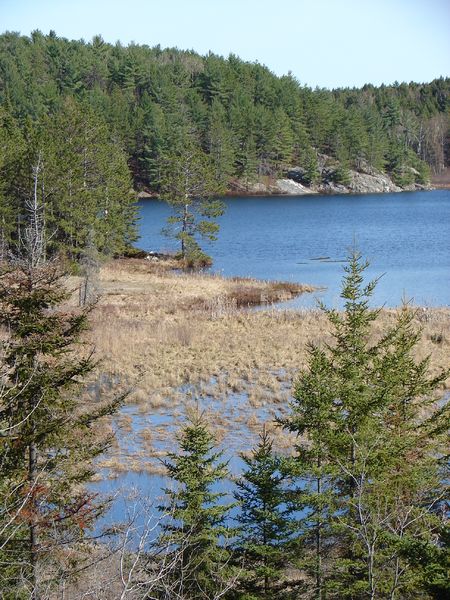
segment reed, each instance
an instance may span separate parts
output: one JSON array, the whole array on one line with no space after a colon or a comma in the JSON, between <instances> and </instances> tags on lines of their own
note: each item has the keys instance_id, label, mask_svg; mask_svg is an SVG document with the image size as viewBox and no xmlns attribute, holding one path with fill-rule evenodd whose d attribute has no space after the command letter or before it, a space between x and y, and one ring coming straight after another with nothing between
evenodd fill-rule
<instances>
[{"instance_id":1,"label":"reed","mask_svg":"<svg viewBox=\"0 0 450 600\"><path fill-rule=\"evenodd\" d=\"M132 390L129 401L141 415L159 412L183 414L186 405L193 401L181 388L187 385L198 396L209 399L220 438L224 439L245 422L256 436L259 424L256 416L261 408L277 411L285 411L295 376L306 364L307 343L313 342L317 344L332 343L326 318L319 310L275 310L270 306L265 310L254 311L241 308L243 304L252 304L252 299L270 297L274 289L283 293L298 293L301 288L296 285L196 274L176 274L162 265L127 258L104 265L99 276L100 299L91 314L92 328L88 338L102 358L96 376L107 373L108 379ZM417 308L414 324L423 331L416 358L421 359L429 355L431 372L435 373L447 363L450 352L450 309ZM372 333L372 342L376 341L394 320L396 310L386 309L381 312ZM241 394L248 399L240 409L217 418L231 394ZM150 455L150 440L174 437L163 427L151 432L154 437L141 439L145 457ZM131 429L130 419L122 416L118 421L125 433ZM118 469L129 468L133 461L123 462L116 447ZM278 435L285 450L291 443ZM76 287L76 279L72 278L69 284ZM450 388L450 379L444 386Z\"/></svg>"}]
</instances>

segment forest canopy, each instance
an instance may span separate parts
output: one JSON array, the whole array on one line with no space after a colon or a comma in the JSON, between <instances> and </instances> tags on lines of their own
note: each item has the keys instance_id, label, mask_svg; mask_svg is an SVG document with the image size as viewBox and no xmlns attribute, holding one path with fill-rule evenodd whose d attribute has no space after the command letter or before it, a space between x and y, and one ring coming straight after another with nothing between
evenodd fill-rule
<instances>
[{"instance_id":1,"label":"forest canopy","mask_svg":"<svg viewBox=\"0 0 450 600\"><path fill-rule=\"evenodd\" d=\"M47 35L35 30L29 37L8 31L0 36L0 211L3 246L18 237L27 199L36 185L41 189L41 200L47 205L48 227L53 249L63 248L76 256L89 240L102 252L120 252L134 237L133 188L160 194L167 179L167 165L175 164L187 146L204 155L220 188L229 190L234 180L249 181L280 176L297 166L306 185L319 181L318 161L325 155L336 164L335 182L345 182L349 168L387 171L399 186L428 182L431 172L439 173L447 164L450 96L450 78L439 78L430 83L405 83L376 87L369 84L360 89L314 90L300 84L292 74L279 77L259 63L248 63L231 54L226 58L210 53L206 55L160 46L108 44L97 34L91 42L64 39L52 31Z\"/></svg>"}]
</instances>

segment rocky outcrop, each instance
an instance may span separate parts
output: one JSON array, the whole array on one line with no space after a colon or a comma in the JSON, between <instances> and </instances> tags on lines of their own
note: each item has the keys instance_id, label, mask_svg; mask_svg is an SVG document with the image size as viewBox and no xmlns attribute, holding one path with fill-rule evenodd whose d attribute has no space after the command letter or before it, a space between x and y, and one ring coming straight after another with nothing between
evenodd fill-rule
<instances>
[{"instance_id":1,"label":"rocky outcrop","mask_svg":"<svg viewBox=\"0 0 450 600\"><path fill-rule=\"evenodd\" d=\"M385 174L379 172L372 174L354 171L350 171L350 182L348 186L349 192L354 193L381 193L385 192L389 193L402 191L402 189L393 182L392 179Z\"/></svg>"},{"instance_id":2,"label":"rocky outcrop","mask_svg":"<svg viewBox=\"0 0 450 600\"><path fill-rule=\"evenodd\" d=\"M339 182L336 174L339 165L332 159L324 155L318 155L318 168L320 179L320 183L309 185L306 171L300 167L293 167L287 173L285 178L276 180L265 177L256 182L245 182L238 180L234 181L231 190L231 194L248 195L295 195L318 194L355 194L388 193L417 190L432 189L432 186L416 183L400 188L387 174L376 170L369 165L362 163L359 170L348 170L345 183Z\"/></svg>"},{"instance_id":3,"label":"rocky outcrop","mask_svg":"<svg viewBox=\"0 0 450 600\"><path fill-rule=\"evenodd\" d=\"M318 165L319 183L309 184L307 171L300 167L293 167L286 172L286 177L277 180L264 175L257 180L236 179L231 182L228 195L246 196L257 195L290 195L294 196L316 194L367 194L390 193L396 192L433 189L432 185L426 185L415 183L401 187L395 184L389 175L375 169L362 161L359 170L347 170L344 184L337 176L339 164L328 156L318 154ZM156 193L145 190L138 193L138 198L158 198ZM413 179L421 175L414 169L409 168ZM450 183L445 186L450 188Z\"/></svg>"},{"instance_id":4,"label":"rocky outcrop","mask_svg":"<svg viewBox=\"0 0 450 600\"><path fill-rule=\"evenodd\" d=\"M280 194L294 195L311 194L315 194L319 192L309 187L305 186L298 182L292 179L280 179L276 181L277 188Z\"/></svg>"}]
</instances>

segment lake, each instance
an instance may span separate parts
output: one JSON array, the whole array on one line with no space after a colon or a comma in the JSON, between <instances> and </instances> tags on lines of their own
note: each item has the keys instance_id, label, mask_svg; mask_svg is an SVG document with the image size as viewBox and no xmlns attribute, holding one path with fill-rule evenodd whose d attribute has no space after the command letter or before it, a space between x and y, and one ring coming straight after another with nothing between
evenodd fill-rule
<instances>
[{"instance_id":1,"label":"lake","mask_svg":"<svg viewBox=\"0 0 450 600\"><path fill-rule=\"evenodd\" d=\"M331 306L339 306L339 293L343 261L354 240L361 251L371 262L368 275L375 278L385 273L377 286L374 304L398 305L404 296L419 304L433 306L449 306L450 299L450 190L439 191L376 195L226 198L227 211L220 220L221 229L218 241L204 246L214 259L213 270L230 276L236 275L304 282L326 287L326 291L316 294ZM117 494L110 510L99 523L99 527L121 521L142 497L155 501L169 482L163 475L149 472L123 472L111 480L107 469L102 474L107 478L91 485L89 489L108 494ZM126 406L120 411L131 418L130 433L120 433L118 440L124 456L132 457L137 449L140 431L148 427L154 433L161 424L172 433L172 440L184 417L176 419L169 410L141 412L137 406ZM171 211L166 204L152 199L139 202L141 216L138 246L149 251L166 251L176 249L175 243L160 234ZM223 414L233 413L236 419L240 448L249 448L255 443L255 435L238 416L247 410L249 400L245 394L230 393L224 401L205 396L200 399L201 408L214 407ZM222 448L231 461L230 468L234 474L241 472L242 464L228 437ZM316 300L310 293L285 304L292 306L313 306ZM269 404L259 408L261 420L273 420L272 408ZM223 481L217 490L230 494L234 484ZM155 438L153 444L157 450L164 450L168 442L160 442ZM195 393L187 386L183 393ZM120 424L113 419L115 431Z\"/></svg>"},{"instance_id":2,"label":"lake","mask_svg":"<svg viewBox=\"0 0 450 600\"><path fill-rule=\"evenodd\" d=\"M212 256L214 263L211 271L230 276L246 276L308 283L327 289L314 295L322 299L331 307L339 307L339 293L343 262L353 243L371 263L367 273L370 278L382 276L372 301L376 305L397 306L405 297L417 304L428 306L448 306L450 302L450 189L423 192L408 192L389 194L268 197L235 197L225 199L226 211L219 221L221 227L218 241L201 245ZM140 211L139 238L137 245L145 250L164 251L177 249L175 242L160 233L171 211L167 205L156 200L143 200L139 202ZM288 303L289 306L313 306L316 298L308 294Z\"/></svg>"}]
</instances>

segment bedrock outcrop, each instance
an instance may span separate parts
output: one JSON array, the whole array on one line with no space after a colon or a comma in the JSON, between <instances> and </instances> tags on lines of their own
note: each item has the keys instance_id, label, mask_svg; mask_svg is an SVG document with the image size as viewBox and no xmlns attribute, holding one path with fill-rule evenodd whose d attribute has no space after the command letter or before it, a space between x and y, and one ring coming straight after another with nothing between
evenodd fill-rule
<instances>
[{"instance_id":1,"label":"bedrock outcrop","mask_svg":"<svg viewBox=\"0 0 450 600\"><path fill-rule=\"evenodd\" d=\"M345 183L339 182L336 174L338 165L326 156L320 154L318 163L319 183L309 184L306 171L300 167L294 167L288 170L285 177L280 179L272 179L268 177L262 177L255 181L249 181L235 180L232 185L231 193L242 195L296 195L319 194L355 194L388 193L407 191L433 189L430 185L415 183L402 187L398 186L388 174L377 170L366 164L362 164L359 170L349 169L346 174ZM413 175L419 175L416 171Z\"/></svg>"}]
</instances>

